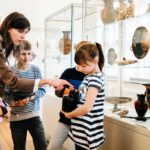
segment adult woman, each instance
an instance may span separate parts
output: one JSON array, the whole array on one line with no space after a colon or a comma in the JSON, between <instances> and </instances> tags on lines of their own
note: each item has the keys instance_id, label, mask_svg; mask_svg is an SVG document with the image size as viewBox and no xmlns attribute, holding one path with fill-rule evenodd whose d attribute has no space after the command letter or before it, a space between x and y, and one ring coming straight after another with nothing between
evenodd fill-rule
<instances>
[{"instance_id":1,"label":"adult woman","mask_svg":"<svg viewBox=\"0 0 150 150\"><path fill-rule=\"evenodd\" d=\"M57 89L62 89L64 84L69 84L67 85L71 86L67 81L63 80L56 80L46 79L38 80L40 79L35 80L31 80L20 78L19 78L11 71L9 69L6 63L7 60L14 47L15 46L19 45L25 38L25 34L30 31L30 23L29 21L24 15L17 12L13 12L7 16L1 25L0 30L0 89L0 96L4 95L3 94L4 85L8 85L10 87L21 91L30 92L32 93L33 92L39 87L42 85L47 84L56 88ZM0 114L1 115L5 115L7 114L6 110L4 113Z\"/></svg>"}]
</instances>

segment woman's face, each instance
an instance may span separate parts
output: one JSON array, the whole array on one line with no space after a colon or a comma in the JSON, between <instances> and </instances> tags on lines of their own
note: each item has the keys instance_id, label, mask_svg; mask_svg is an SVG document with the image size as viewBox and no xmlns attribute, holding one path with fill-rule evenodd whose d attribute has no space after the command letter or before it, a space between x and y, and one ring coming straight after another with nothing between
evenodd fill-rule
<instances>
[{"instance_id":1,"label":"woman's face","mask_svg":"<svg viewBox=\"0 0 150 150\"><path fill-rule=\"evenodd\" d=\"M12 28L8 30L9 35L13 44L17 46L18 45L25 39L25 35L28 31L28 29L18 29Z\"/></svg>"}]
</instances>

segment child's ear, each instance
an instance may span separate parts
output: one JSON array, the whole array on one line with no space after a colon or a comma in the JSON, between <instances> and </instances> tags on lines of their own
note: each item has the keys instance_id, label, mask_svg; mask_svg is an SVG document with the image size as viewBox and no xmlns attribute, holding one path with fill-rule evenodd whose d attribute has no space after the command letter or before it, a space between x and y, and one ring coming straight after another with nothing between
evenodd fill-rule
<instances>
[{"instance_id":1,"label":"child's ear","mask_svg":"<svg viewBox=\"0 0 150 150\"><path fill-rule=\"evenodd\" d=\"M99 59L97 55L94 59L94 63L98 63Z\"/></svg>"}]
</instances>

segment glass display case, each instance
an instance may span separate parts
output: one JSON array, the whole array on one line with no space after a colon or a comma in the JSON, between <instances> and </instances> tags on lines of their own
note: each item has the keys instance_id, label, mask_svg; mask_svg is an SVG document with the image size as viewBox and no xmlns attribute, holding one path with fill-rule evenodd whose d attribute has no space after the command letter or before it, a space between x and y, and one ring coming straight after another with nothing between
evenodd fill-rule
<instances>
[{"instance_id":1,"label":"glass display case","mask_svg":"<svg viewBox=\"0 0 150 150\"><path fill-rule=\"evenodd\" d=\"M74 66L73 65L74 43L82 38L82 6L78 4L72 4L65 7L46 18L45 23L45 73L46 77L51 78L58 78L64 70L65 69L69 67ZM76 37L78 38L73 38Z\"/></svg>"},{"instance_id":2,"label":"glass display case","mask_svg":"<svg viewBox=\"0 0 150 150\"><path fill-rule=\"evenodd\" d=\"M149 2L147 1L142 5L142 0L136 1L138 0L127 0L129 1L121 0L123 1L117 0L83 0L83 8L84 16L83 14L84 28L84 39L92 41L96 41L101 43L104 51L105 57L105 65L104 70L106 82L106 96L128 96L136 100L136 94L145 92L144 86L139 85L145 83L150 83L150 76L149 78L150 70L150 54L149 49L150 41L150 37L149 33L150 29L150 19L149 21L150 14L148 10ZM95 6L95 10L89 16L87 13L86 6L90 4ZM109 18L108 14L111 14L113 18ZM91 24L91 17L93 21ZM125 14L122 13L125 12Z\"/></svg>"},{"instance_id":3,"label":"glass display case","mask_svg":"<svg viewBox=\"0 0 150 150\"><path fill-rule=\"evenodd\" d=\"M75 54L74 48L75 44L82 40L83 38L83 27L82 4L71 4L59 10L53 14L46 18L45 23L45 72L46 78L59 78L61 74L66 68L70 67L75 66L74 59L74 52ZM93 9L93 6L87 6L88 13L89 12Z\"/></svg>"}]
</instances>

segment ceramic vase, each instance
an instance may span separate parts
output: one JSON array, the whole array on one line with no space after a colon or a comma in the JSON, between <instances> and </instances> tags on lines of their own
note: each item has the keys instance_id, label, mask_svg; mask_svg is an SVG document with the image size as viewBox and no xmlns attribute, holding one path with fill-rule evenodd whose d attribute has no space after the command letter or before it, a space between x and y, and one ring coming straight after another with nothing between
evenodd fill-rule
<instances>
[{"instance_id":1,"label":"ceramic vase","mask_svg":"<svg viewBox=\"0 0 150 150\"><path fill-rule=\"evenodd\" d=\"M137 94L137 99L134 103L135 108L136 112L137 113L139 118L143 118L144 117L146 113L148 108L148 104L146 100L145 102L145 94Z\"/></svg>"},{"instance_id":2,"label":"ceramic vase","mask_svg":"<svg viewBox=\"0 0 150 150\"><path fill-rule=\"evenodd\" d=\"M148 103L148 107L150 110L150 88L147 88L146 91L146 98Z\"/></svg>"},{"instance_id":3,"label":"ceramic vase","mask_svg":"<svg viewBox=\"0 0 150 150\"><path fill-rule=\"evenodd\" d=\"M59 44L59 48L61 53L65 55L69 54L71 50L71 44L70 35L70 31L63 31L62 34L63 32L63 37L60 39Z\"/></svg>"},{"instance_id":4,"label":"ceramic vase","mask_svg":"<svg viewBox=\"0 0 150 150\"><path fill-rule=\"evenodd\" d=\"M125 19L127 9L126 11L126 3L125 5L124 0L119 0L119 5L116 9L116 18L117 20L121 20Z\"/></svg>"},{"instance_id":5,"label":"ceramic vase","mask_svg":"<svg viewBox=\"0 0 150 150\"><path fill-rule=\"evenodd\" d=\"M131 17L135 16L134 15L134 7L133 0L128 0L129 5L128 5L127 9L126 18Z\"/></svg>"},{"instance_id":6,"label":"ceramic vase","mask_svg":"<svg viewBox=\"0 0 150 150\"><path fill-rule=\"evenodd\" d=\"M116 16L116 12L113 6L113 1L111 0L103 0L105 5L104 4L104 8L102 10L100 15L101 17L102 22L105 24L111 23L115 21Z\"/></svg>"}]
</instances>

